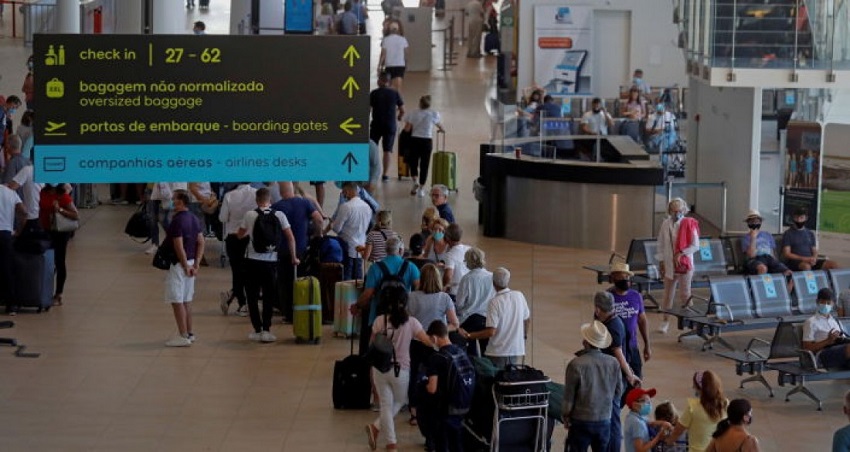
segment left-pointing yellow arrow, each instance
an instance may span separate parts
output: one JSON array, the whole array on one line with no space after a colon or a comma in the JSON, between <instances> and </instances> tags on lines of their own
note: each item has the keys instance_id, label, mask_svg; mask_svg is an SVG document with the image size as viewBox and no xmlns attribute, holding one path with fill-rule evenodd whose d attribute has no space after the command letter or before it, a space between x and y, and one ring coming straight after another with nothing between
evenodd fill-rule
<instances>
[{"instance_id":1,"label":"left-pointing yellow arrow","mask_svg":"<svg viewBox=\"0 0 850 452\"><path fill-rule=\"evenodd\" d=\"M355 90L360 90L360 88L353 77L349 76L347 80L343 83L342 90L344 91L348 90L348 98L352 98Z\"/></svg>"},{"instance_id":2,"label":"left-pointing yellow arrow","mask_svg":"<svg viewBox=\"0 0 850 452\"><path fill-rule=\"evenodd\" d=\"M360 124L353 124L354 118L350 117L338 126L345 132L350 135L354 134L354 130L361 128Z\"/></svg>"}]
</instances>

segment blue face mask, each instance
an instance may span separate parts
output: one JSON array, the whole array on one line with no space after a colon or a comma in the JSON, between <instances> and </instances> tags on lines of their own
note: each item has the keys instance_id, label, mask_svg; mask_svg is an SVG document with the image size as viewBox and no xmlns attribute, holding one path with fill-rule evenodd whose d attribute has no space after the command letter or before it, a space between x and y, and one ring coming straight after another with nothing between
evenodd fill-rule
<instances>
[{"instance_id":1,"label":"blue face mask","mask_svg":"<svg viewBox=\"0 0 850 452\"><path fill-rule=\"evenodd\" d=\"M643 404L642 404L640 408L639 414L644 417L649 416L652 410L652 406L651 402L647 402Z\"/></svg>"},{"instance_id":2,"label":"blue face mask","mask_svg":"<svg viewBox=\"0 0 850 452\"><path fill-rule=\"evenodd\" d=\"M678 221L682 219L684 215L682 212L677 212L672 215L671 216L672 219L674 219L674 221Z\"/></svg>"},{"instance_id":3,"label":"blue face mask","mask_svg":"<svg viewBox=\"0 0 850 452\"><path fill-rule=\"evenodd\" d=\"M17 108L10 108L7 113L10 116L15 114L17 110Z\"/></svg>"},{"instance_id":4,"label":"blue face mask","mask_svg":"<svg viewBox=\"0 0 850 452\"><path fill-rule=\"evenodd\" d=\"M439 241L443 240L444 236L444 232L436 232L433 234L434 240Z\"/></svg>"},{"instance_id":5,"label":"blue face mask","mask_svg":"<svg viewBox=\"0 0 850 452\"><path fill-rule=\"evenodd\" d=\"M642 82L642 79L639 77L634 77L633 80L633 84L638 85Z\"/></svg>"},{"instance_id":6,"label":"blue face mask","mask_svg":"<svg viewBox=\"0 0 850 452\"><path fill-rule=\"evenodd\" d=\"M832 304L819 304L818 307L818 312L822 315L829 315L831 312L833 307Z\"/></svg>"}]
</instances>

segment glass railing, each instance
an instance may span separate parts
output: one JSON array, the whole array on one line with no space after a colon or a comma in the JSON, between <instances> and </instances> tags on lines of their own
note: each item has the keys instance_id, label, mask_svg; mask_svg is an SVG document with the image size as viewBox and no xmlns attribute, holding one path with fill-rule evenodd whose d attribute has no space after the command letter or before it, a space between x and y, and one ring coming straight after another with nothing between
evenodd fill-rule
<instances>
[{"instance_id":1,"label":"glass railing","mask_svg":"<svg viewBox=\"0 0 850 452\"><path fill-rule=\"evenodd\" d=\"M837 70L850 69L850 17L846 0L726 0L677 0L676 13L680 30L679 43L684 50L689 61L695 61L711 67L745 68L780 68Z\"/></svg>"}]
</instances>

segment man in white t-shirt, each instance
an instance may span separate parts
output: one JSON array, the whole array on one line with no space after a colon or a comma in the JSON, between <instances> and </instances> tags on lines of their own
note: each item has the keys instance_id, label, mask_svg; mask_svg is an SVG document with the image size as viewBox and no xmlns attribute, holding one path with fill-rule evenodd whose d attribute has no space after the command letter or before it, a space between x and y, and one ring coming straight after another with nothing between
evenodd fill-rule
<instances>
[{"instance_id":1,"label":"man in white t-shirt","mask_svg":"<svg viewBox=\"0 0 850 452\"><path fill-rule=\"evenodd\" d=\"M462 278L470 271L465 262L465 254L471 247L460 243L462 236L462 229L458 224L452 223L447 228L445 234L445 239L449 245L449 249L444 258L443 281L444 288L454 299L457 294L458 287Z\"/></svg>"},{"instance_id":2,"label":"man in white t-shirt","mask_svg":"<svg viewBox=\"0 0 850 452\"><path fill-rule=\"evenodd\" d=\"M347 201L339 205L331 223L328 228L336 232L339 237L345 241L347 246L343 263L343 280L363 279L363 269L362 258L356 248L366 244L366 236L372 217L372 208L358 196L359 187L352 182L346 182L342 188L342 194Z\"/></svg>"},{"instance_id":3,"label":"man in white t-shirt","mask_svg":"<svg viewBox=\"0 0 850 452\"><path fill-rule=\"evenodd\" d=\"M224 195L218 219L223 223L225 237L224 244L231 270L232 281L231 290L220 293L220 307L224 315L228 314L230 305L235 298L238 304L236 314L243 317L247 316L247 298L245 292L246 283L245 256L248 241L247 237L241 239L238 235L238 231L245 214L256 207L256 195L257 189L252 187L248 182L240 182L238 186Z\"/></svg>"},{"instance_id":4,"label":"man in white t-shirt","mask_svg":"<svg viewBox=\"0 0 850 452\"><path fill-rule=\"evenodd\" d=\"M14 191L23 186L23 200L26 211L26 224L38 226L39 212L39 206L40 192L42 188L42 184L36 183L33 178L33 165L29 164L21 169L7 185Z\"/></svg>"},{"instance_id":5,"label":"man in white t-shirt","mask_svg":"<svg viewBox=\"0 0 850 452\"><path fill-rule=\"evenodd\" d=\"M399 32L399 26L397 22L391 22L388 28L389 34L382 39L381 46L381 51L379 59L378 70L379 74L386 71L390 74L392 86L397 92L401 93L402 81L405 73L409 44L405 37L401 36Z\"/></svg>"},{"instance_id":6,"label":"man in white t-shirt","mask_svg":"<svg viewBox=\"0 0 850 452\"><path fill-rule=\"evenodd\" d=\"M22 201L15 191L4 185L0 185L0 302L6 306L6 313L12 315L16 312L15 306L12 305L13 283L12 270L12 260L13 252L12 239L16 214L24 215L25 211Z\"/></svg>"},{"instance_id":7,"label":"man in white t-shirt","mask_svg":"<svg viewBox=\"0 0 850 452\"><path fill-rule=\"evenodd\" d=\"M819 291L817 297L817 312L804 322L803 328L802 349L815 353L822 365L827 368L850 368L850 344L847 343L848 339L847 332L843 331L841 325L832 315L834 307L834 295L830 289L824 288Z\"/></svg>"},{"instance_id":8,"label":"man in white t-shirt","mask_svg":"<svg viewBox=\"0 0 850 452\"><path fill-rule=\"evenodd\" d=\"M508 364L518 364L525 355L525 340L529 325L530 313L526 299L521 292L508 289L510 278L510 271L500 266L493 273L493 284L497 295L489 302L486 321L486 328L481 331L469 333L461 328L460 333L468 340L477 340L489 338L485 356L490 359L497 368L503 368Z\"/></svg>"},{"instance_id":9,"label":"man in white t-shirt","mask_svg":"<svg viewBox=\"0 0 850 452\"><path fill-rule=\"evenodd\" d=\"M246 276L245 287L250 318L255 332L249 333L249 339L261 342L273 342L277 339L270 331L274 301L278 299L277 280L278 250L281 235L288 244L292 265L299 265L299 260L296 254L295 240L285 213L271 210L271 195L268 188L257 189L256 196L257 208L246 213L236 234L240 238L248 237L245 266ZM283 233L276 237L274 235L254 236L258 232L267 230L261 225L255 228L256 221L262 221L264 225L275 217ZM263 295L263 310L261 319L258 303L261 288ZM264 247L262 251L257 250ZM264 216L261 220L260 215Z\"/></svg>"}]
</instances>

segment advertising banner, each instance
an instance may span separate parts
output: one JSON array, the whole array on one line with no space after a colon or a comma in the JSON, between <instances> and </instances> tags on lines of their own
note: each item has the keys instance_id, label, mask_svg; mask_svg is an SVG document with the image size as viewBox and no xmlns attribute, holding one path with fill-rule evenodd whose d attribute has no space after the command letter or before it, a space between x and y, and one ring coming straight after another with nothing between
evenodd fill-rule
<instances>
[{"instance_id":1,"label":"advertising banner","mask_svg":"<svg viewBox=\"0 0 850 452\"><path fill-rule=\"evenodd\" d=\"M534 9L535 36L534 47L534 82L556 98L573 95L593 95L592 81L593 71L591 48L593 48L593 11L592 7L576 6L540 5Z\"/></svg>"},{"instance_id":2,"label":"advertising banner","mask_svg":"<svg viewBox=\"0 0 850 452\"><path fill-rule=\"evenodd\" d=\"M808 228L814 230L818 228L818 198L820 174L821 145L822 131L821 126L817 123L801 122L794 122L788 123L787 134L787 146L784 182L785 190L782 224L788 226L792 224L791 217L796 209L805 208L808 212Z\"/></svg>"}]
</instances>

